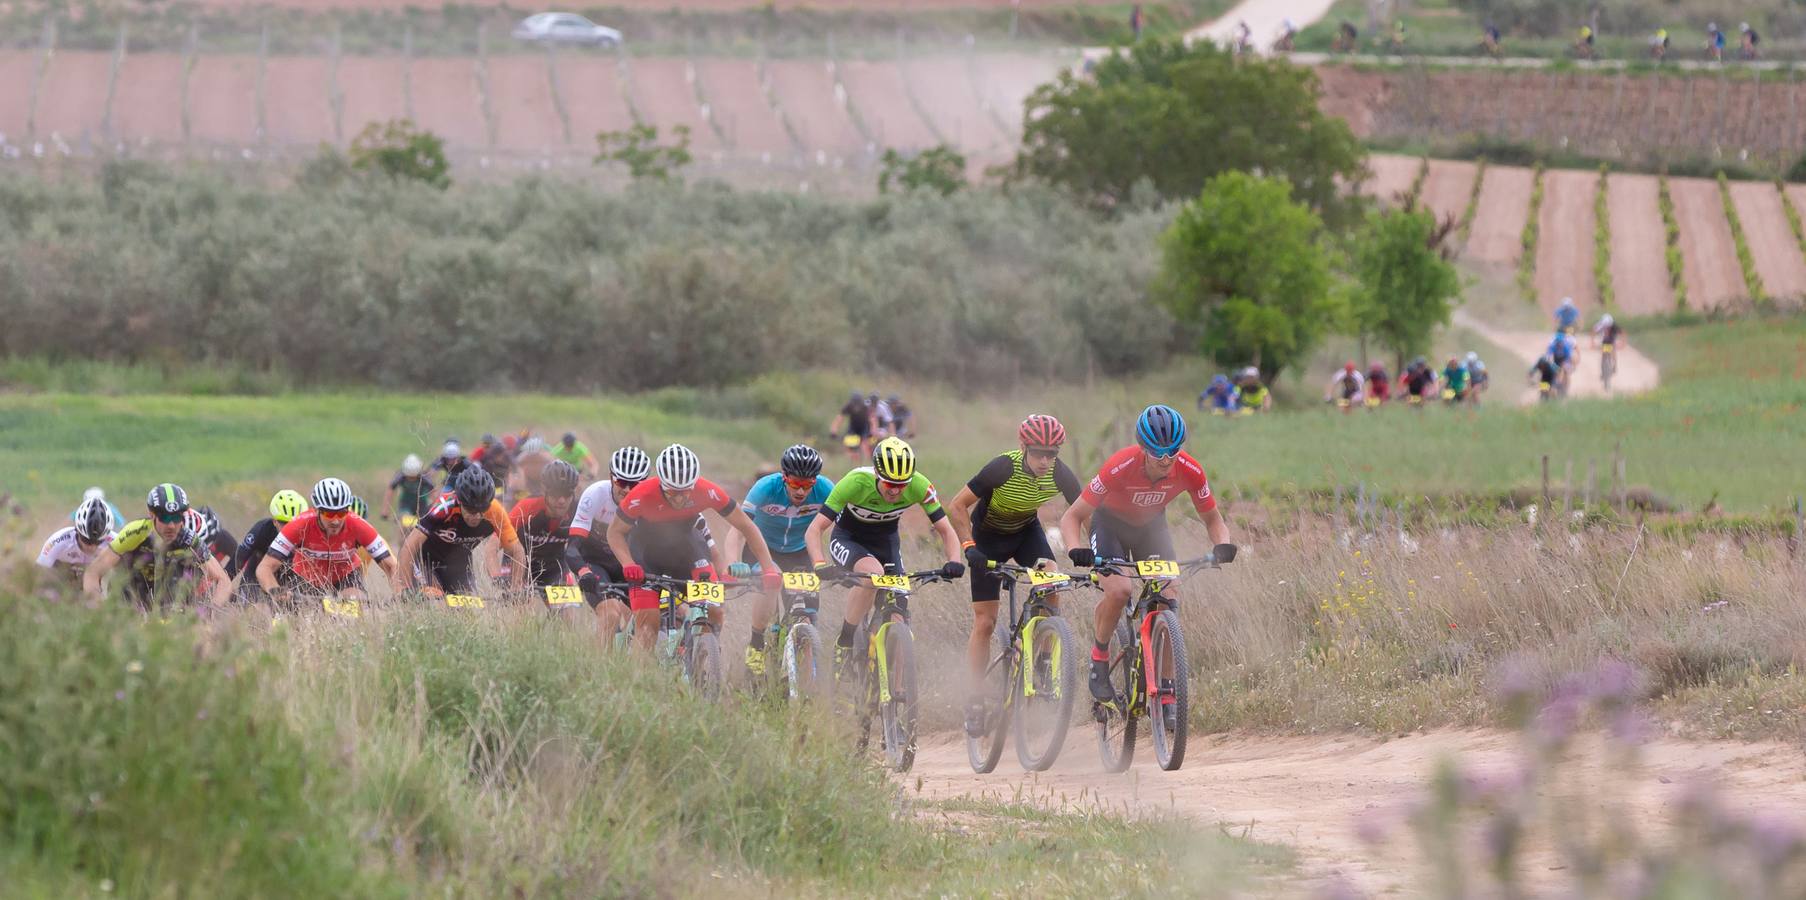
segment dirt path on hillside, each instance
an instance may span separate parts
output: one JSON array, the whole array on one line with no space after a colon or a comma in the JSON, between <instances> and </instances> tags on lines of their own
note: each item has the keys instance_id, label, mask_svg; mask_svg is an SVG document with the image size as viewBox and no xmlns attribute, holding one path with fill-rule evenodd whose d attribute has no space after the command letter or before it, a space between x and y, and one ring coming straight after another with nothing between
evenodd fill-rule
<instances>
[{"instance_id":1,"label":"dirt path on hillside","mask_svg":"<svg viewBox=\"0 0 1806 900\"><path fill-rule=\"evenodd\" d=\"M1302 29L1326 15L1333 4L1333 0L1245 0L1218 18L1186 33L1187 42L1209 39L1227 47L1232 41L1239 22L1245 22L1250 30L1256 51L1265 55L1279 34L1285 21L1288 17L1296 27Z\"/></svg>"},{"instance_id":2,"label":"dirt path on hillside","mask_svg":"<svg viewBox=\"0 0 1806 900\"><path fill-rule=\"evenodd\" d=\"M1548 348L1553 332L1527 332L1499 330L1480 322L1463 311L1456 310L1452 324L1473 331L1485 340L1513 354L1517 365L1505 360L1495 361L1489 366L1493 384L1488 390L1496 397L1511 397L1517 405L1529 405L1538 402L1537 392L1529 387L1525 380L1529 368ZM1613 395L1635 394L1652 390L1659 385L1659 368L1632 344L1618 349L1618 367L1613 380ZM1578 361L1569 397L1605 397L1599 378L1600 353L1584 337L1579 342Z\"/></svg>"},{"instance_id":3,"label":"dirt path on hillside","mask_svg":"<svg viewBox=\"0 0 1806 900\"><path fill-rule=\"evenodd\" d=\"M1759 275L1768 294L1776 298L1798 298L1806 294L1806 259L1786 217L1780 193L1768 182L1731 182L1729 188Z\"/></svg>"},{"instance_id":4,"label":"dirt path on hillside","mask_svg":"<svg viewBox=\"0 0 1806 900\"><path fill-rule=\"evenodd\" d=\"M1465 255L1474 261L1514 265L1522 254L1522 230L1528 218L1528 207L1534 180L1531 170L1519 167L1489 166L1485 172L1475 218L1472 224Z\"/></svg>"},{"instance_id":5,"label":"dirt path on hillside","mask_svg":"<svg viewBox=\"0 0 1806 900\"><path fill-rule=\"evenodd\" d=\"M1075 735L1052 770L1034 775L1020 771L1010 750L992 775L972 774L961 737L943 736L926 742L904 784L904 793L938 800L964 797L1037 803L1052 808L1103 809L1148 814L1176 813L1227 832L1296 847L1305 879L1319 882L1341 877L1368 892L1418 892L1419 855L1413 840L1398 827L1406 806L1424 796L1425 783L1443 759L1458 758L1464 771L1481 776L1510 776L1522 760L1519 735L1482 730L1432 732L1383 741L1359 736L1301 737L1196 737L1180 771L1162 772L1153 764L1151 748L1139 748L1136 765L1120 776L1101 772L1090 723L1075 724ZM1538 793L1584 804L1590 814L1614 811L1630 814L1650 835L1672 820L1679 797L1701 778L1719 779L1727 807L1742 812L1758 810L1806 825L1806 762L1797 748L1777 743L1661 741L1645 746L1641 765L1623 772L1607 761L1599 741L1585 741L1561 770L1557 785ZM1538 836L1533 838L1520 873L1539 894L1572 885L1572 874ZM1369 846L1357 834L1363 825L1393 832L1381 846ZM1609 807L1590 790L1614 783L1623 786Z\"/></svg>"},{"instance_id":6,"label":"dirt path on hillside","mask_svg":"<svg viewBox=\"0 0 1806 900\"><path fill-rule=\"evenodd\" d=\"M1562 297L1571 297L1590 319L1598 310L1597 286L1593 271L1595 236L1594 203L1599 175L1595 172L1554 170L1544 173L1544 198L1539 217L1539 234L1534 284L1539 304L1551 311L1558 306Z\"/></svg>"},{"instance_id":7,"label":"dirt path on hillside","mask_svg":"<svg viewBox=\"0 0 1806 900\"><path fill-rule=\"evenodd\" d=\"M1622 175L1613 173L1607 179L1609 225L1611 234L1611 267L1615 306L1629 314L1664 313L1673 310L1673 296L1667 268L1665 227L1661 218L1658 179L1647 175Z\"/></svg>"},{"instance_id":8,"label":"dirt path on hillside","mask_svg":"<svg viewBox=\"0 0 1806 900\"><path fill-rule=\"evenodd\" d=\"M1727 305L1745 297L1747 293L1716 181L1691 178L1670 178L1668 182L1676 218L1680 225L1680 242L1689 307L1699 310L1708 310Z\"/></svg>"}]
</instances>

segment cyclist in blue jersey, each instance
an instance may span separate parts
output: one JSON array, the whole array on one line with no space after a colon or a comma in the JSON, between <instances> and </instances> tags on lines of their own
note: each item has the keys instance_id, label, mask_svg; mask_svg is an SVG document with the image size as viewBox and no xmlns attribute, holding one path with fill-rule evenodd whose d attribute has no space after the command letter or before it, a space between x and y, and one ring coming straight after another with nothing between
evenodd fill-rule
<instances>
[{"instance_id":1,"label":"cyclist in blue jersey","mask_svg":"<svg viewBox=\"0 0 1806 900\"><path fill-rule=\"evenodd\" d=\"M1558 332L1573 334L1578 326L1580 312L1571 297L1564 297L1554 313Z\"/></svg>"},{"instance_id":2,"label":"cyclist in blue jersey","mask_svg":"<svg viewBox=\"0 0 1806 900\"><path fill-rule=\"evenodd\" d=\"M823 462L817 450L800 443L785 450L780 461L780 471L763 477L752 486L741 506L764 537L774 562L784 571L812 571L805 538L810 522L817 516L834 487L834 482L821 474ZM758 595L752 610L752 634L745 658L749 670L754 676L763 675L766 632L776 611L776 595ZM757 569L741 534L730 529L725 547L731 575L737 578L748 577Z\"/></svg>"},{"instance_id":3,"label":"cyclist in blue jersey","mask_svg":"<svg viewBox=\"0 0 1806 900\"><path fill-rule=\"evenodd\" d=\"M1213 377L1211 384L1198 396L1198 409L1202 411L1208 406L1213 415L1226 415L1236 412L1239 407L1240 397L1239 391L1226 374L1218 374Z\"/></svg>"}]
</instances>

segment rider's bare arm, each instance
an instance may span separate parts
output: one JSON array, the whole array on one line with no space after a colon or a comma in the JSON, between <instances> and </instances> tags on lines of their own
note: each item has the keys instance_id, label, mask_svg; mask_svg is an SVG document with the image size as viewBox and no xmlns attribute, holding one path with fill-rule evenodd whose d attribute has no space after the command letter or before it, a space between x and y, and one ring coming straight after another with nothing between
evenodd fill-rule
<instances>
[{"instance_id":1,"label":"rider's bare arm","mask_svg":"<svg viewBox=\"0 0 1806 900\"><path fill-rule=\"evenodd\" d=\"M118 565L122 557L108 546L86 569L83 575L83 592L96 597L101 596L105 575Z\"/></svg>"},{"instance_id":2,"label":"rider's bare arm","mask_svg":"<svg viewBox=\"0 0 1806 900\"><path fill-rule=\"evenodd\" d=\"M947 514L947 521L951 522L959 540L963 542L972 540L972 529L971 514L979 500L968 484L962 487L959 491L943 508Z\"/></svg>"}]
</instances>

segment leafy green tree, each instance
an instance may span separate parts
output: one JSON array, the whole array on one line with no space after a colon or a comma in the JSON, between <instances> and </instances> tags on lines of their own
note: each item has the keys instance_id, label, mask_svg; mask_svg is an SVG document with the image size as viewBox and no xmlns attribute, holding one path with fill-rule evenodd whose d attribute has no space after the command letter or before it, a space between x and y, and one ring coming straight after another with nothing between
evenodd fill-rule
<instances>
[{"instance_id":1,"label":"leafy green tree","mask_svg":"<svg viewBox=\"0 0 1806 900\"><path fill-rule=\"evenodd\" d=\"M881 159L882 167L878 183L879 193L889 193L893 183L905 191L928 189L947 197L965 186L966 157L947 145L943 144L906 157L894 149L887 149Z\"/></svg>"},{"instance_id":2,"label":"leafy green tree","mask_svg":"<svg viewBox=\"0 0 1806 900\"><path fill-rule=\"evenodd\" d=\"M1238 58L1206 41L1188 48L1175 41L1145 43L1097 62L1090 77L1063 74L1058 81L1040 87L1027 99L1023 145L1011 169L1012 178L1041 180L1058 185L1086 203L1111 210L1127 202L1137 181L1146 178L1164 199L1195 198L1207 180L1225 171L1255 172L1286 178L1294 198L1307 204L1333 225L1356 222L1360 200L1342 195L1337 183L1355 180L1362 168L1365 154L1345 123L1318 109L1319 86L1313 71L1281 60Z\"/></svg>"},{"instance_id":3,"label":"leafy green tree","mask_svg":"<svg viewBox=\"0 0 1806 900\"><path fill-rule=\"evenodd\" d=\"M1454 306L1461 300L1461 281L1455 268L1448 260L1442 245L1453 223L1438 223L1431 212L1409 209L1371 213L1353 243L1350 266L1354 282L1349 293L1349 316L1356 334L1364 341L1370 336L1394 354L1401 369L1405 357L1427 352L1434 329L1449 323Z\"/></svg>"},{"instance_id":4,"label":"leafy green tree","mask_svg":"<svg viewBox=\"0 0 1806 900\"><path fill-rule=\"evenodd\" d=\"M1256 365L1268 379L1307 354L1340 314L1338 301L1330 295L1330 257L1319 216L1292 198L1292 187L1284 180L1228 171L1207 181L1197 199L1185 205L1161 238L1162 262L1154 293L1180 321L1202 327L1202 350L1218 363L1229 366Z\"/></svg>"},{"instance_id":5,"label":"leafy green tree","mask_svg":"<svg viewBox=\"0 0 1806 900\"><path fill-rule=\"evenodd\" d=\"M384 174L392 178L417 181L442 189L450 186L449 165L442 139L431 131L416 126L410 119L393 119L383 123L371 122L353 141L349 153L352 170Z\"/></svg>"},{"instance_id":6,"label":"leafy green tree","mask_svg":"<svg viewBox=\"0 0 1806 900\"><path fill-rule=\"evenodd\" d=\"M690 143L690 128L682 124L672 129L677 143L669 146L659 144L658 128L648 125L637 125L621 131L605 131L597 134L598 154L592 162L597 165L612 161L626 165L633 179L669 180L673 174L694 161L689 149Z\"/></svg>"}]
</instances>

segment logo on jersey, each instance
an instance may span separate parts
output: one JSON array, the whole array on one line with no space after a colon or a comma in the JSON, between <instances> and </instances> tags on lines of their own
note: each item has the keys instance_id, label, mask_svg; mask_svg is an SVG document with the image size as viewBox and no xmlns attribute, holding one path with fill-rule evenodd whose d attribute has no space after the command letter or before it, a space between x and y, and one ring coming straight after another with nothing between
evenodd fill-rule
<instances>
[{"instance_id":1,"label":"logo on jersey","mask_svg":"<svg viewBox=\"0 0 1806 900\"><path fill-rule=\"evenodd\" d=\"M1101 495L1108 491L1101 475L1093 478L1089 483L1088 490L1094 494Z\"/></svg>"},{"instance_id":2,"label":"logo on jersey","mask_svg":"<svg viewBox=\"0 0 1806 900\"><path fill-rule=\"evenodd\" d=\"M1167 501L1168 495L1166 491L1141 491L1132 495L1131 501L1134 505L1144 507L1159 507Z\"/></svg>"}]
</instances>

